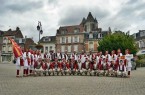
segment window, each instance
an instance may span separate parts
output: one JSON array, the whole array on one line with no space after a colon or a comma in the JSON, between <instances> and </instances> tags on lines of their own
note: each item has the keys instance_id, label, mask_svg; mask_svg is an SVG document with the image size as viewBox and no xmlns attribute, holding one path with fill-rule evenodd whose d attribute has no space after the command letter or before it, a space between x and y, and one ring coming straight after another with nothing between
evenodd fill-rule
<instances>
[{"instance_id":1,"label":"window","mask_svg":"<svg viewBox=\"0 0 145 95\"><path fill-rule=\"evenodd\" d=\"M46 53L48 51L48 47L46 45L45 50Z\"/></svg>"},{"instance_id":2,"label":"window","mask_svg":"<svg viewBox=\"0 0 145 95\"><path fill-rule=\"evenodd\" d=\"M60 38L60 43L62 43L62 38Z\"/></svg>"},{"instance_id":3,"label":"window","mask_svg":"<svg viewBox=\"0 0 145 95\"><path fill-rule=\"evenodd\" d=\"M68 46L68 52L71 52L71 46Z\"/></svg>"},{"instance_id":4,"label":"window","mask_svg":"<svg viewBox=\"0 0 145 95\"><path fill-rule=\"evenodd\" d=\"M76 51L77 53L78 49L78 45L74 45L74 51Z\"/></svg>"},{"instance_id":5,"label":"window","mask_svg":"<svg viewBox=\"0 0 145 95\"><path fill-rule=\"evenodd\" d=\"M89 42L89 50L94 50L94 46L93 42Z\"/></svg>"},{"instance_id":6,"label":"window","mask_svg":"<svg viewBox=\"0 0 145 95\"><path fill-rule=\"evenodd\" d=\"M98 35L98 38L102 38L102 34L100 32Z\"/></svg>"},{"instance_id":7,"label":"window","mask_svg":"<svg viewBox=\"0 0 145 95\"><path fill-rule=\"evenodd\" d=\"M52 46L51 47L50 45L49 50L52 50Z\"/></svg>"},{"instance_id":8,"label":"window","mask_svg":"<svg viewBox=\"0 0 145 95\"><path fill-rule=\"evenodd\" d=\"M71 37L68 37L68 43L71 43Z\"/></svg>"},{"instance_id":9,"label":"window","mask_svg":"<svg viewBox=\"0 0 145 95\"><path fill-rule=\"evenodd\" d=\"M93 33L90 33L89 36L89 38L93 38Z\"/></svg>"},{"instance_id":10,"label":"window","mask_svg":"<svg viewBox=\"0 0 145 95\"><path fill-rule=\"evenodd\" d=\"M22 43L22 39L20 37L19 42L20 43Z\"/></svg>"},{"instance_id":11,"label":"window","mask_svg":"<svg viewBox=\"0 0 145 95\"><path fill-rule=\"evenodd\" d=\"M51 41L51 38L48 38L48 41Z\"/></svg>"},{"instance_id":12,"label":"window","mask_svg":"<svg viewBox=\"0 0 145 95\"><path fill-rule=\"evenodd\" d=\"M61 52L64 52L65 50L65 46L61 46Z\"/></svg>"},{"instance_id":13,"label":"window","mask_svg":"<svg viewBox=\"0 0 145 95\"><path fill-rule=\"evenodd\" d=\"M61 31L61 34L66 34L67 32L68 31L65 30Z\"/></svg>"},{"instance_id":14,"label":"window","mask_svg":"<svg viewBox=\"0 0 145 95\"><path fill-rule=\"evenodd\" d=\"M62 43L66 43L66 41L65 37L62 37Z\"/></svg>"},{"instance_id":15,"label":"window","mask_svg":"<svg viewBox=\"0 0 145 95\"><path fill-rule=\"evenodd\" d=\"M77 29L74 29L74 33L78 33L79 32L79 28L75 28Z\"/></svg>"},{"instance_id":16,"label":"window","mask_svg":"<svg viewBox=\"0 0 145 95\"><path fill-rule=\"evenodd\" d=\"M12 47L10 46L8 46L8 51L12 51Z\"/></svg>"},{"instance_id":17,"label":"window","mask_svg":"<svg viewBox=\"0 0 145 95\"><path fill-rule=\"evenodd\" d=\"M76 37L78 36L74 37L74 42L77 42L78 38Z\"/></svg>"},{"instance_id":18,"label":"window","mask_svg":"<svg viewBox=\"0 0 145 95\"><path fill-rule=\"evenodd\" d=\"M6 46L3 46L3 49L2 49L4 53L6 50Z\"/></svg>"}]
</instances>

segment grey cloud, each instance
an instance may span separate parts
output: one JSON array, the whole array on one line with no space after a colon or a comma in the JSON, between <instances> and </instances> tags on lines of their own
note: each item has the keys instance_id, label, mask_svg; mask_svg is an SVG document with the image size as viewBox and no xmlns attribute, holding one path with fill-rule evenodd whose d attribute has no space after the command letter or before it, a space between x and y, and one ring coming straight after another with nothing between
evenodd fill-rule
<instances>
[{"instance_id":1,"label":"grey cloud","mask_svg":"<svg viewBox=\"0 0 145 95\"><path fill-rule=\"evenodd\" d=\"M43 7L43 3L41 1L35 2L34 1L32 2L33 1L27 2L22 0L20 1L13 1L13 0L8 2L5 0L3 0L2 3L3 3L0 7L0 13L6 13L10 11L18 13L20 13L32 10L33 8L34 10L42 7Z\"/></svg>"},{"instance_id":2,"label":"grey cloud","mask_svg":"<svg viewBox=\"0 0 145 95\"><path fill-rule=\"evenodd\" d=\"M48 3L51 4L57 4L58 2L58 0L48 0Z\"/></svg>"},{"instance_id":3,"label":"grey cloud","mask_svg":"<svg viewBox=\"0 0 145 95\"><path fill-rule=\"evenodd\" d=\"M62 17L60 18L59 25L69 25L76 24L80 24L84 16L86 18L89 12L92 12L92 14L94 17L95 19L95 16L97 20L101 20L101 19L105 18L111 14L107 11L108 10L104 11L97 7L92 7L94 8L89 9L85 7L74 7L76 8L72 7L69 7L66 11L62 11L61 14Z\"/></svg>"},{"instance_id":4,"label":"grey cloud","mask_svg":"<svg viewBox=\"0 0 145 95\"><path fill-rule=\"evenodd\" d=\"M140 0L131 0L125 4L121 6L120 10L118 10L118 13L116 15L112 16L111 17L107 19L103 19L103 26L111 26L115 28L115 29L124 30L128 31L132 24L136 24L135 25L140 23L142 18L142 21L145 17L144 18L145 14L145 11L144 13L145 9L145 5L144 2L143 2ZM139 11L143 11L144 12L140 12L142 13L138 15L137 12Z\"/></svg>"}]
</instances>

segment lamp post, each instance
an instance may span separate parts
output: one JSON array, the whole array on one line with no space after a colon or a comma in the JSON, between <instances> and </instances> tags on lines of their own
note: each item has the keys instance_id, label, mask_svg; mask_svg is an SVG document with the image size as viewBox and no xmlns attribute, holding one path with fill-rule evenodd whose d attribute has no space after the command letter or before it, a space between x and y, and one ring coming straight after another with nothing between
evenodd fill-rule
<instances>
[{"instance_id":1,"label":"lamp post","mask_svg":"<svg viewBox=\"0 0 145 95\"><path fill-rule=\"evenodd\" d=\"M38 24L37 29L39 32L39 38L38 45L34 46L39 50L43 48L43 47L44 46L40 45L40 34L43 34L42 25L40 21L38 21Z\"/></svg>"},{"instance_id":2,"label":"lamp post","mask_svg":"<svg viewBox=\"0 0 145 95\"><path fill-rule=\"evenodd\" d=\"M39 32L39 42L40 40L40 34L43 34L42 26L40 21L38 21L38 24L37 29Z\"/></svg>"}]
</instances>

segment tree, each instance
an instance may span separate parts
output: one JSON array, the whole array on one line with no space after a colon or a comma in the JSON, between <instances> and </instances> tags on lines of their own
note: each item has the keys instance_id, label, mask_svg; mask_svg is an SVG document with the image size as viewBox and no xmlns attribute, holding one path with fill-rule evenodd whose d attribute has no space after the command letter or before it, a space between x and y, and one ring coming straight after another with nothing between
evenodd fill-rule
<instances>
[{"instance_id":1,"label":"tree","mask_svg":"<svg viewBox=\"0 0 145 95\"><path fill-rule=\"evenodd\" d=\"M136 54L137 50L137 47L136 47L134 38L127 33L125 34L126 33L119 31L114 32L113 34L107 35L101 40L100 39L99 44L98 51L106 52L104 51L108 50L110 53L112 50L116 50L120 48L123 54L124 54L126 49L129 49L132 54Z\"/></svg>"}]
</instances>

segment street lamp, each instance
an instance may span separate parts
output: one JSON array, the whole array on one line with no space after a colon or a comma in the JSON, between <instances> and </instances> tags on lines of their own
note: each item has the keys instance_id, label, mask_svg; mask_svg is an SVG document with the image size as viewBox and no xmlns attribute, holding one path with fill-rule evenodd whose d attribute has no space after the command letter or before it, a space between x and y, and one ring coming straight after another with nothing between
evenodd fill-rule
<instances>
[{"instance_id":1,"label":"street lamp","mask_svg":"<svg viewBox=\"0 0 145 95\"><path fill-rule=\"evenodd\" d=\"M39 32L39 42L40 40L40 34L43 34L42 26L40 21L38 21L38 24L37 29Z\"/></svg>"},{"instance_id":2,"label":"street lamp","mask_svg":"<svg viewBox=\"0 0 145 95\"><path fill-rule=\"evenodd\" d=\"M44 46L40 45L40 34L43 34L42 26L40 21L38 21L38 24L37 29L39 32L39 38L38 45L34 46L39 50L43 48L43 47Z\"/></svg>"}]
</instances>

